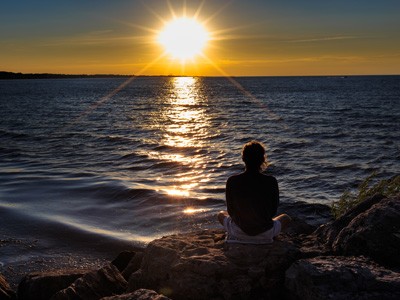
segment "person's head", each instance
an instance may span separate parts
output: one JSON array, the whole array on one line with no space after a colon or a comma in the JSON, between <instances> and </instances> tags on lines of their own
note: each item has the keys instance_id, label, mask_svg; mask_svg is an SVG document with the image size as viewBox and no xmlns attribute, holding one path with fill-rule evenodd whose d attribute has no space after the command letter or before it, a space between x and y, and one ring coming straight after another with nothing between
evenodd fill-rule
<instances>
[{"instance_id":1,"label":"person's head","mask_svg":"<svg viewBox=\"0 0 400 300\"><path fill-rule=\"evenodd\" d=\"M243 146L242 155L242 160L244 161L247 170L255 170L259 171L266 167L267 166L265 149L262 143L261 143L257 141L250 141Z\"/></svg>"}]
</instances>

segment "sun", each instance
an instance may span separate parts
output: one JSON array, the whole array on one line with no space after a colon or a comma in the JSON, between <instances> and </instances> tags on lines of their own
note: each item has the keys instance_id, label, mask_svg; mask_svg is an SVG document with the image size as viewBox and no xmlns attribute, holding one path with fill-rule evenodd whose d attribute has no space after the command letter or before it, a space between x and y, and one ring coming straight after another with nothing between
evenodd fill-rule
<instances>
[{"instance_id":1,"label":"sun","mask_svg":"<svg viewBox=\"0 0 400 300\"><path fill-rule=\"evenodd\" d=\"M184 61L192 59L196 56L201 54L209 39L209 34L203 25L193 18L182 17L174 19L166 24L164 28L159 33L156 40L164 47L166 54L170 55L172 58Z\"/></svg>"}]
</instances>

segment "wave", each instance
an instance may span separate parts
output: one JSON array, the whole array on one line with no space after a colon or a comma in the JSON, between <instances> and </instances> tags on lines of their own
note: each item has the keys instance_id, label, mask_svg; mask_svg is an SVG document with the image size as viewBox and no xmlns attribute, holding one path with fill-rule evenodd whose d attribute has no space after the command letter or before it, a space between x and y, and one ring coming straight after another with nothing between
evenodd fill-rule
<instances>
[{"instance_id":1,"label":"wave","mask_svg":"<svg viewBox=\"0 0 400 300\"><path fill-rule=\"evenodd\" d=\"M113 182L105 183L92 182L92 183L81 184L79 188L72 186L72 193L79 193L80 197L84 197L86 195L96 199L102 199L106 201L106 202L115 203L115 201L126 201L139 198L153 198L158 195L157 192L151 189L141 188L129 188L121 184Z\"/></svg>"},{"instance_id":2,"label":"wave","mask_svg":"<svg viewBox=\"0 0 400 300\"><path fill-rule=\"evenodd\" d=\"M54 245L57 249L71 245L75 250L84 248L89 249L96 249L96 252L110 252L131 248L135 242L138 247L152 240L155 236L151 237L133 233L117 231L86 224L79 220L61 215L57 215L34 211L22 206L8 206L4 203L0 203L0 212L2 216L2 222L16 223L20 224L17 228L13 228L12 234L21 236L28 234L30 238L40 237L49 243Z\"/></svg>"},{"instance_id":3,"label":"wave","mask_svg":"<svg viewBox=\"0 0 400 300\"><path fill-rule=\"evenodd\" d=\"M151 149L155 151L160 151L160 152L164 151L168 152L189 153L194 151L199 148L195 146L184 146L186 147L180 146L161 145L157 145Z\"/></svg>"},{"instance_id":4,"label":"wave","mask_svg":"<svg viewBox=\"0 0 400 300\"><path fill-rule=\"evenodd\" d=\"M31 136L28 134L19 132L2 130L0 128L0 138L15 138L19 139L20 138L26 138Z\"/></svg>"},{"instance_id":5,"label":"wave","mask_svg":"<svg viewBox=\"0 0 400 300\"><path fill-rule=\"evenodd\" d=\"M122 160L141 159L149 157L147 156L149 155L141 154L136 152L132 152L132 153L125 154L120 157L119 159Z\"/></svg>"}]
</instances>

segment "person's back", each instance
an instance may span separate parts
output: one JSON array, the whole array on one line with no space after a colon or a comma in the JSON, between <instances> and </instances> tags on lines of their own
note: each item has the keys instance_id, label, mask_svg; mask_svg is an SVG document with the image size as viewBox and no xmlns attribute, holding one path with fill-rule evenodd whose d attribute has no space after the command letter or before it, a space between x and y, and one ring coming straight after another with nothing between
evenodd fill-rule
<instances>
[{"instance_id":1,"label":"person's back","mask_svg":"<svg viewBox=\"0 0 400 300\"><path fill-rule=\"evenodd\" d=\"M228 213L236 224L247 234L253 236L269 230L273 227L272 217L276 215L279 199L279 193L277 181L274 177L265 175L261 173L246 171L246 172L230 177L227 182L226 189L226 195L227 209Z\"/></svg>"},{"instance_id":2,"label":"person's back","mask_svg":"<svg viewBox=\"0 0 400 300\"><path fill-rule=\"evenodd\" d=\"M243 149L242 158L246 166L246 171L240 174L229 177L226 186L226 203L229 216L224 212L220 212L218 216L220 223L224 226L228 233L227 241L243 243L268 243L272 242L272 238L290 223L290 217L284 214L273 218L276 215L279 202L279 192L277 180L273 176L269 176L261 173L262 167L266 165L265 150L262 144L255 141L246 144Z\"/></svg>"}]
</instances>

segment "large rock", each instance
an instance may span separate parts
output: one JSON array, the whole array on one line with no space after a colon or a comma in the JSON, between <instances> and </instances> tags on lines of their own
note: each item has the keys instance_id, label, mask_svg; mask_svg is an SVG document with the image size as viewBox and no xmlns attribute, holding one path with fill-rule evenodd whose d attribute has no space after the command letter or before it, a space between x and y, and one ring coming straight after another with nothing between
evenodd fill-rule
<instances>
[{"instance_id":1,"label":"large rock","mask_svg":"<svg viewBox=\"0 0 400 300\"><path fill-rule=\"evenodd\" d=\"M212 230L192 233L174 235L161 238L150 243L145 251L141 268L130 277L127 291L133 291L139 288L149 288L174 299L208 299L221 298L230 299L234 298L249 299L276 299L282 291L285 271L300 255L299 249L292 243L283 237L269 245L253 245L225 244L224 240L225 234L222 230Z\"/></svg>"},{"instance_id":2,"label":"large rock","mask_svg":"<svg viewBox=\"0 0 400 300\"><path fill-rule=\"evenodd\" d=\"M55 270L44 272L37 272L31 273L27 275L23 278L18 286L18 292L17 290L19 300L42 300L49 299L57 292L67 287L75 281L86 273L90 272L90 270L72 269L64 269L60 270Z\"/></svg>"},{"instance_id":3,"label":"large rock","mask_svg":"<svg viewBox=\"0 0 400 300\"><path fill-rule=\"evenodd\" d=\"M119 254L111 263L115 266L116 266L119 271L121 272L125 269L136 254L136 252L134 251L124 251L120 253Z\"/></svg>"},{"instance_id":4,"label":"large rock","mask_svg":"<svg viewBox=\"0 0 400 300\"><path fill-rule=\"evenodd\" d=\"M384 196L378 194L372 197L371 197L360 203L351 209L346 213L337 219L333 221L323 224L316 230L315 235L319 240L322 243L331 248L335 240L342 230L348 226L352 220L362 213L369 209L374 205L382 200Z\"/></svg>"},{"instance_id":5,"label":"large rock","mask_svg":"<svg viewBox=\"0 0 400 300\"><path fill-rule=\"evenodd\" d=\"M341 300L350 299L367 300L400 299L400 273L389 270L372 262L365 258L361 257L318 257L310 259L303 259L296 262L287 270L286 277L285 286L297 299L308 300L330 299Z\"/></svg>"},{"instance_id":6,"label":"large rock","mask_svg":"<svg viewBox=\"0 0 400 300\"><path fill-rule=\"evenodd\" d=\"M167 297L159 294L154 291L145 289L139 289L135 291L127 294L125 294L103 298L100 300L169 300L171 299Z\"/></svg>"},{"instance_id":7,"label":"large rock","mask_svg":"<svg viewBox=\"0 0 400 300\"><path fill-rule=\"evenodd\" d=\"M383 199L353 219L338 235L333 244L333 250L337 253L347 255L364 255L372 258L376 261L383 264L395 267L400 267L400 194L395 197L387 198Z\"/></svg>"},{"instance_id":8,"label":"large rock","mask_svg":"<svg viewBox=\"0 0 400 300\"><path fill-rule=\"evenodd\" d=\"M15 293L12 291L10 286L6 279L4 278L2 274L0 274L0 300L6 300L15 299Z\"/></svg>"},{"instance_id":9,"label":"large rock","mask_svg":"<svg viewBox=\"0 0 400 300\"><path fill-rule=\"evenodd\" d=\"M132 273L133 273L140 269L141 264L143 259L143 252L136 252L135 255L130 261L126 267L122 272L122 274L124 277L124 278L128 280Z\"/></svg>"},{"instance_id":10,"label":"large rock","mask_svg":"<svg viewBox=\"0 0 400 300\"><path fill-rule=\"evenodd\" d=\"M94 300L103 298L103 297L121 294L125 291L127 283L117 268L112 263L96 271L93 271L86 274L77 280L67 288L60 291L54 295L51 299L56 300L78 299L83 300Z\"/></svg>"}]
</instances>

